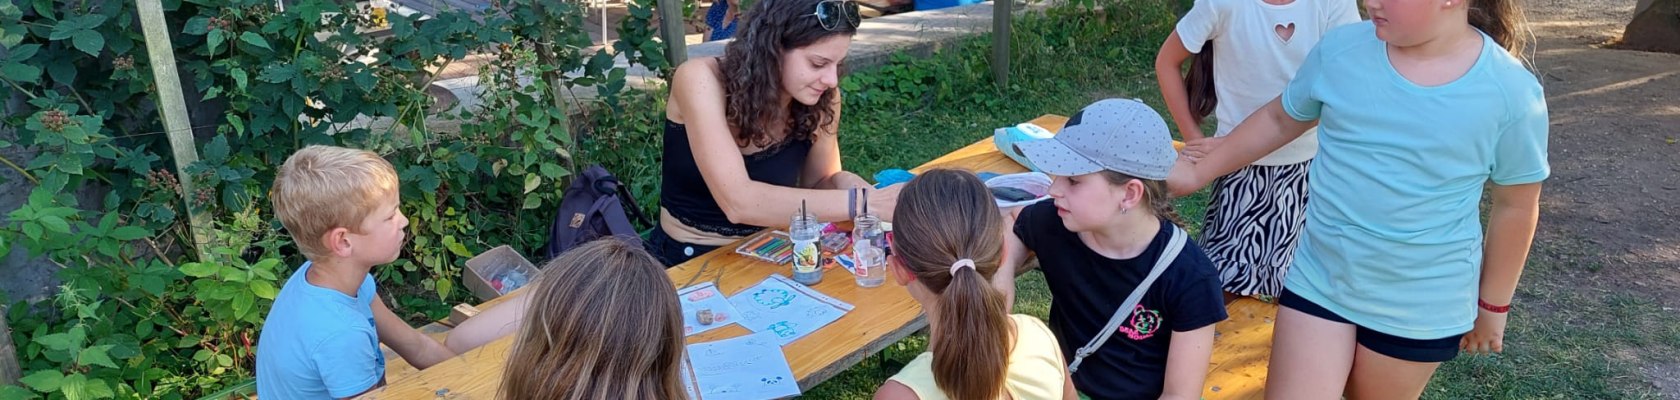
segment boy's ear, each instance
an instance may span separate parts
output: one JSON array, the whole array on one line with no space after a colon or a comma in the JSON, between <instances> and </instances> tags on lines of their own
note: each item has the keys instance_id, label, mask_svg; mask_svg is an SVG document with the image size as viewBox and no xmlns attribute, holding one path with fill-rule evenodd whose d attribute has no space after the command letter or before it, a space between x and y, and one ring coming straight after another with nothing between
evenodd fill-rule
<instances>
[{"instance_id":1,"label":"boy's ear","mask_svg":"<svg viewBox=\"0 0 1680 400\"><path fill-rule=\"evenodd\" d=\"M336 258L346 258L350 256L352 252L352 246L348 239L349 232L347 228L339 227L335 227L322 234L321 239L321 244L327 251L330 256Z\"/></svg>"}]
</instances>

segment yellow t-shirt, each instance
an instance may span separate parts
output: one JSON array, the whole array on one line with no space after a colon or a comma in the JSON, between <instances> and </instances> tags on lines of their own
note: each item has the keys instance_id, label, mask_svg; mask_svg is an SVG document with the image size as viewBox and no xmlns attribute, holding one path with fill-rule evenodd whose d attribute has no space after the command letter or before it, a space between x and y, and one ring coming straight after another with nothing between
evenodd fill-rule
<instances>
[{"instance_id":1,"label":"yellow t-shirt","mask_svg":"<svg viewBox=\"0 0 1680 400\"><path fill-rule=\"evenodd\" d=\"M1010 355L1005 385L1005 389L1013 400L1062 399L1067 372L1057 340L1043 322L1032 316L1015 314L1009 316L1016 328L1016 342ZM945 400L949 397L938 388L932 370L933 356L931 352L924 352L910 362L889 380L908 386L921 400Z\"/></svg>"}]
</instances>

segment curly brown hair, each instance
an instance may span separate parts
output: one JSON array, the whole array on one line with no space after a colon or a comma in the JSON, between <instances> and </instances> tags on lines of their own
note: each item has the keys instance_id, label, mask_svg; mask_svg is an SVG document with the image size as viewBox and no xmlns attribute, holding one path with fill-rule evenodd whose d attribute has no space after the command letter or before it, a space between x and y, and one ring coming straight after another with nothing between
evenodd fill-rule
<instances>
[{"instance_id":1,"label":"curly brown hair","mask_svg":"<svg viewBox=\"0 0 1680 400\"><path fill-rule=\"evenodd\" d=\"M736 141L739 146L753 145L763 147L771 145L772 125L786 120L786 140L805 140L811 138L819 127L833 123L836 116L831 104L837 100L837 88L826 91L813 106L792 101L785 109L775 102L783 96L781 84L781 56L788 50L803 47L836 35L854 35L858 27L842 22L832 30L824 29L818 19L810 16L822 0L757 0L740 18L745 24L734 40L727 45L718 66L727 73L724 82L727 122L738 130Z\"/></svg>"}]
</instances>

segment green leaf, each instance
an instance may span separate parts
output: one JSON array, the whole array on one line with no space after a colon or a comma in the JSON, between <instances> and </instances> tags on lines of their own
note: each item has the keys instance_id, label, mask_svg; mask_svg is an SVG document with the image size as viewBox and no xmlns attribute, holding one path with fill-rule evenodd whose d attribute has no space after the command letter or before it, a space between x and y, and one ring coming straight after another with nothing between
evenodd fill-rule
<instances>
[{"instance_id":1,"label":"green leaf","mask_svg":"<svg viewBox=\"0 0 1680 400\"><path fill-rule=\"evenodd\" d=\"M255 302L255 297L252 291L241 291L232 298L232 309L235 316L242 316L251 310Z\"/></svg>"},{"instance_id":2,"label":"green leaf","mask_svg":"<svg viewBox=\"0 0 1680 400\"><path fill-rule=\"evenodd\" d=\"M227 38L227 32L220 29L215 29L208 32L207 39L208 51L212 54L217 54L217 49Z\"/></svg>"},{"instance_id":3,"label":"green leaf","mask_svg":"<svg viewBox=\"0 0 1680 400\"><path fill-rule=\"evenodd\" d=\"M198 278L203 278L215 275L217 271L217 269L215 265L203 263L186 263L179 267L180 272L188 276Z\"/></svg>"},{"instance_id":4,"label":"green leaf","mask_svg":"<svg viewBox=\"0 0 1680 400\"><path fill-rule=\"evenodd\" d=\"M0 386L0 400L30 400L39 398L40 397L33 392L20 386L10 385Z\"/></svg>"},{"instance_id":5,"label":"green leaf","mask_svg":"<svg viewBox=\"0 0 1680 400\"><path fill-rule=\"evenodd\" d=\"M39 221L43 227L50 231L66 234L70 233L70 227L66 220L60 217L48 215L49 216L43 216Z\"/></svg>"},{"instance_id":6,"label":"green leaf","mask_svg":"<svg viewBox=\"0 0 1680 400\"><path fill-rule=\"evenodd\" d=\"M296 76L296 66L288 65L270 64L261 72L257 78L260 81L272 83L279 83L286 82Z\"/></svg>"},{"instance_id":7,"label":"green leaf","mask_svg":"<svg viewBox=\"0 0 1680 400\"><path fill-rule=\"evenodd\" d=\"M269 281L257 280L250 282L250 287L252 292L256 297L269 300L273 300L277 297L278 291Z\"/></svg>"},{"instance_id":8,"label":"green leaf","mask_svg":"<svg viewBox=\"0 0 1680 400\"><path fill-rule=\"evenodd\" d=\"M216 358L217 364L223 367L230 367L233 365L233 361L231 357L227 355L223 354L217 354L215 358Z\"/></svg>"},{"instance_id":9,"label":"green leaf","mask_svg":"<svg viewBox=\"0 0 1680 400\"><path fill-rule=\"evenodd\" d=\"M475 171L480 161L478 157L474 154L469 152L461 152L456 157L456 162L463 170L470 171Z\"/></svg>"},{"instance_id":10,"label":"green leaf","mask_svg":"<svg viewBox=\"0 0 1680 400\"><path fill-rule=\"evenodd\" d=\"M23 223L22 230L24 232L25 236L33 240L41 240L44 233L42 226L37 222L31 221Z\"/></svg>"},{"instance_id":11,"label":"green leaf","mask_svg":"<svg viewBox=\"0 0 1680 400\"><path fill-rule=\"evenodd\" d=\"M203 35L207 33L209 29L209 17L205 16L198 16L190 19L183 25L183 33L195 35Z\"/></svg>"},{"instance_id":12,"label":"green leaf","mask_svg":"<svg viewBox=\"0 0 1680 400\"><path fill-rule=\"evenodd\" d=\"M108 353L112 345L103 345L101 346L95 346L84 348L77 357L77 363L81 365L91 365L104 366L110 368L119 368L111 359Z\"/></svg>"},{"instance_id":13,"label":"green leaf","mask_svg":"<svg viewBox=\"0 0 1680 400\"><path fill-rule=\"evenodd\" d=\"M84 376L80 374L73 374L64 378L61 387L66 400L79 400L99 398L102 388L106 398L111 396L110 390L103 380L97 379L90 381Z\"/></svg>"},{"instance_id":14,"label":"green leaf","mask_svg":"<svg viewBox=\"0 0 1680 400\"><path fill-rule=\"evenodd\" d=\"M528 194L524 200L522 208L525 209L532 209L540 207L542 203L540 195L532 193L534 194Z\"/></svg>"},{"instance_id":15,"label":"green leaf","mask_svg":"<svg viewBox=\"0 0 1680 400\"><path fill-rule=\"evenodd\" d=\"M211 142L205 145L204 152L204 160L217 164L221 164L227 161L230 151L230 146L225 136L216 136Z\"/></svg>"},{"instance_id":16,"label":"green leaf","mask_svg":"<svg viewBox=\"0 0 1680 400\"><path fill-rule=\"evenodd\" d=\"M100 51L104 48L105 43L105 39L98 31L90 30L85 30L75 34L72 42L75 48L95 57L99 56Z\"/></svg>"},{"instance_id":17,"label":"green leaf","mask_svg":"<svg viewBox=\"0 0 1680 400\"><path fill-rule=\"evenodd\" d=\"M18 23L14 25L8 25L0 28L0 47L5 47L10 48L17 45L22 42L27 33L27 28Z\"/></svg>"},{"instance_id":18,"label":"green leaf","mask_svg":"<svg viewBox=\"0 0 1680 400\"><path fill-rule=\"evenodd\" d=\"M141 290L154 296L162 296L167 287L167 281L162 277L151 275L140 275L131 275L131 285L137 287Z\"/></svg>"},{"instance_id":19,"label":"green leaf","mask_svg":"<svg viewBox=\"0 0 1680 400\"><path fill-rule=\"evenodd\" d=\"M41 336L33 339L33 341L42 345L49 349L59 351L67 351L75 348L81 345L80 340L71 334L60 332Z\"/></svg>"},{"instance_id":20,"label":"green leaf","mask_svg":"<svg viewBox=\"0 0 1680 400\"><path fill-rule=\"evenodd\" d=\"M65 174L46 174L41 180L41 184L38 189L46 191L48 193L61 193L68 183L69 176Z\"/></svg>"},{"instance_id":21,"label":"green leaf","mask_svg":"<svg viewBox=\"0 0 1680 400\"><path fill-rule=\"evenodd\" d=\"M240 40L248 44L268 50L273 51L272 47L268 43L262 36L255 32L246 31L240 35Z\"/></svg>"},{"instance_id":22,"label":"green leaf","mask_svg":"<svg viewBox=\"0 0 1680 400\"><path fill-rule=\"evenodd\" d=\"M125 226L123 227L118 227L111 231L109 237L116 240L125 241L131 241L149 237L149 232L143 228L136 226Z\"/></svg>"},{"instance_id":23,"label":"green leaf","mask_svg":"<svg viewBox=\"0 0 1680 400\"><path fill-rule=\"evenodd\" d=\"M459 242L452 236L445 236L442 242L449 251L454 254L461 257L472 257L474 256L463 244Z\"/></svg>"},{"instance_id":24,"label":"green leaf","mask_svg":"<svg viewBox=\"0 0 1680 400\"><path fill-rule=\"evenodd\" d=\"M536 174L526 174L524 181L524 193L530 193L539 187L542 182L542 178Z\"/></svg>"},{"instance_id":25,"label":"green leaf","mask_svg":"<svg viewBox=\"0 0 1680 400\"><path fill-rule=\"evenodd\" d=\"M38 83L42 72L40 68L30 65L14 62L0 63L0 76L4 76L5 78L16 82L33 83Z\"/></svg>"},{"instance_id":26,"label":"green leaf","mask_svg":"<svg viewBox=\"0 0 1680 400\"><path fill-rule=\"evenodd\" d=\"M58 370L52 369L35 372L22 378L18 381L39 392L50 393L58 391L64 381L64 376Z\"/></svg>"},{"instance_id":27,"label":"green leaf","mask_svg":"<svg viewBox=\"0 0 1680 400\"><path fill-rule=\"evenodd\" d=\"M557 164L544 162L539 166L541 174L552 179L558 179L563 177L567 174L566 170Z\"/></svg>"},{"instance_id":28,"label":"green leaf","mask_svg":"<svg viewBox=\"0 0 1680 400\"><path fill-rule=\"evenodd\" d=\"M20 62L24 62L38 53L41 46L40 44L30 43L31 44L18 45L14 47L10 45L5 46L9 52L7 59L10 61Z\"/></svg>"},{"instance_id":29,"label":"green leaf","mask_svg":"<svg viewBox=\"0 0 1680 400\"><path fill-rule=\"evenodd\" d=\"M449 294L453 288L453 281L449 279L440 279L436 281L436 290L440 299L447 299Z\"/></svg>"},{"instance_id":30,"label":"green leaf","mask_svg":"<svg viewBox=\"0 0 1680 400\"><path fill-rule=\"evenodd\" d=\"M245 92L248 87L248 74L242 69L235 68L230 71L230 75L234 80L237 88L239 92Z\"/></svg>"},{"instance_id":31,"label":"green leaf","mask_svg":"<svg viewBox=\"0 0 1680 400\"><path fill-rule=\"evenodd\" d=\"M141 355L141 344L139 340L133 336L128 334L116 334L103 341L108 343L109 348L108 355L116 359L130 359Z\"/></svg>"},{"instance_id":32,"label":"green leaf","mask_svg":"<svg viewBox=\"0 0 1680 400\"><path fill-rule=\"evenodd\" d=\"M246 127L245 121L239 115L229 114L228 117L228 125L234 128L235 132L235 135L240 136L244 135Z\"/></svg>"}]
</instances>

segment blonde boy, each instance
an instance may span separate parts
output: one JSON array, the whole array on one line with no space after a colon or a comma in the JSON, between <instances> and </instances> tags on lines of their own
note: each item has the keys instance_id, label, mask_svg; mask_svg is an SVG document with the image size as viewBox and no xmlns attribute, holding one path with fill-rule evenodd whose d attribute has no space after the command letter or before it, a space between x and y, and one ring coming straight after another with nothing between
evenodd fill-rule
<instances>
[{"instance_id":1,"label":"blonde boy","mask_svg":"<svg viewBox=\"0 0 1680 400\"><path fill-rule=\"evenodd\" d=\"M408 221L399 209L398 179L392 166L376 154L363 150L317 145L304 148L290 156L278 172L270 195L277 215L308 261L286 281L266 319L259 339L256 372L259 398L268 399L350 398L383 384L385 361L378 345L382 341L417 368L425 368L455 355L437 341L418 332L392 313L378 296L370 270L375 266L395 261L402 247Z\"/></svg>"}]
</instances>

